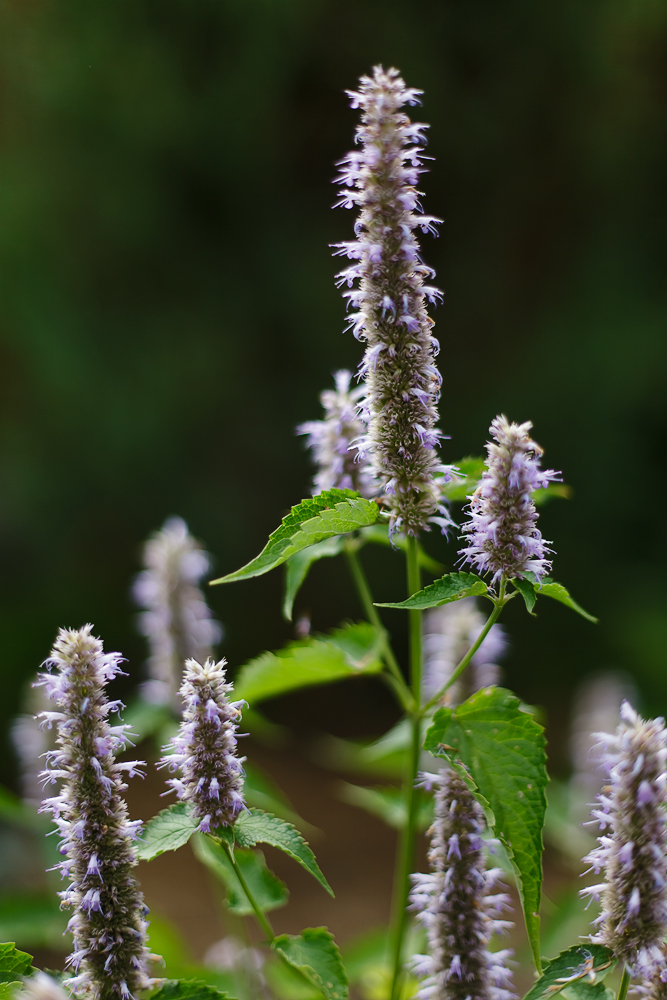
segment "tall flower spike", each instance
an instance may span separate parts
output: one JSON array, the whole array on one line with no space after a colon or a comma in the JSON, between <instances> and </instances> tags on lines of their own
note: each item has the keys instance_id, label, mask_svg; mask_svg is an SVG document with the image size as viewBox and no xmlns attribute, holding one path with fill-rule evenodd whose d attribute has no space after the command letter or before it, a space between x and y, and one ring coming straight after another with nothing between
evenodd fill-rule
<instances>
[{"instance_id":1,"label":"tall flower spike","mask_svg":"<svg viewBox=\"0 0 667 1000\"><path fill-rule=\"evenodd\" d=\"M210 658L203 666L193 659L186 662L185 676L180 692L184 702L183 721L171 744L165 747L159 767L168 767L172 771L180 770L182 777L169 779L167 783L175 790L179 799L192 804L201 832L209 833L217 827L231 825L240 811L244 808L242 759L236 755L236 733L242 702L228 702L228 695L234 688L225 679L225 660L216 663Z\"/></svg>"},{"instance_id":2,"label":"tall flower spike","mask_svg":"<svg viewBox=\"0 0 667 1000\"><path fill-rule=\"evenodd\" d=\"M424 670L423 681L424 693L429 699L442 689L458 664L482 631L486 618L479 610L473 597L429 610L425 615L423 640L424 660ZM465 675L447 691L447 704L457 704L474 692L490 685L498 683L500 675L499 661L503 656L507 645L504 630L501 625L494 625L473 657Z\"/></svg>"},{"instance_id":3,"label":"tall flower spike","mask_svg":"<svg viewBox=\"0 0 667 1000\"><path fill-rule=\"evenodd\" d=\"M312 453L317 470L313 485L314 496L330 488L353 489L367 497L375 495L379 488L374 478L367 459L363 459L359 453L358 444L366 429L365 423L358 411L365 396L365 386L350 388L351 372L342 370L335 373L335 390L327 389L319 396L326 415L323 420L305 422L297 427L297 433L307 435L307 444Z\"/></svg>"},{"instance_id":4,"label":"tall flower spike","mask_svg":"<svg viewBox=\"0 0 667 1000\"><path fill-rule=\"evenodd\" d=\"M213 618L199 585L210 566L210 557L199 543L189 534L187 526L180 517L167 519L163 528L148 539L144 549L144 571L138 575L133 588L133 595L138 605L145 609L139 619L140 630L148 640L150 648L148 667L150 679L142 688L147 700L162 704L170 704L176 711L180 711L177 694L181 684L185 660L191 657L202 661L212 654L212 647L222 636L221 626Z\"/></svg>"},{"instance_id":5,"label":"tall flower spike","mask_svg":"<svg viewBox=\"0 0 667 1000\"><path fill-rule=\"evenodd\" d=\"M61 837L60 850L66 859L57 866L70 880L70 885L61 895L62 905L75 910L67 928L74 936L74 951L66 963L78 973L66 982L69 988L100 1000L126 1000L151 984L147 970L150 957L145 947L147 911L133 871L137 861L133 843L142 825L140 821L130 822L122 793L126 787L122 774L138 775L141 762L116 763L114 756L128 741L125 725L109 726L108 715L118 709L121 703L106 701L105 684L120 674L120 653L104 653L101 641L91 634L92 625L78 630L61 630L45 666L54 673L39 674L39 681L59 710L40 713L44 725L58 724L58 749L47 754L47 767L43 775L45 783L62 782L60 794L44 800L41 810L51 812Z\"/></svg>"},{"instance_id":6,"label":"tall flower spike","mask_svg":"<svg viewBox=\"0 0 667 1000\"><path fill-rule=\"evenodd\" d=\"M411 906L426 929L429 954L414 956L412 968L423 981L417 993L420 1000L508 1000L514 996L511 992L511 974L506 964L512 953L508 950L490 952L487 947L493 935L505 932L513 925L502 916L510 908L510 898L503 890L501 869L486 869L481 834L484 828L484 818L480 807L462 779L452 772L442 772L438 775L422 774L422 784L435 788L435 818L431 828L430 873L413 875Z\"/></svg>"},{"instance_id":7,"label":"tall flower spike","mask_svg":"<svg viewBox=\"0 0 667 1000\"><path fill-rule=\"evenodd\" d=\"M493 582L524 576L530 571L539 580L548 573L552 564L547 557L548 548L537 526L537 513L532 496L534 490L545 487L552 481L560 479L560 474L550 470L542 471L538 465L542 450L528 435L532 425L529 421L522 424L511 423L501 414L492 421L490 432L496 443L487 443L487 462L480 484L471 499L469 522L462 527L467 539L460 553L464 561L472 565L481 573L491 573Z\"/></svg>"},{"instance_id":8,"label":"tall flower spike","mask_svg":"<svg viewBox=\"0 0 667 1000\"><path fill-rule=\"evenodd\" d=\"M341 161L339 206L359 209L354 241L337 244L335 252L354 261L338 275L337 284L351 289L343 294L354 311L347 321L355 336L367 344L361 371L366 381L369 426L360 451L370 456L374 474L384 488L391 516L391 530L415 535L434 521L444 529L451 523L442 502L440 484L450 478L451 470L440 463L436 450L441 434L435 427L441 377L433 362L439 347L431 332L433 324L426 311L426 299L433 303L443 296L437 289L423 283L435 273L421 261L415 230L436 234L437 219L421 214L417 181L422 171L425 124L412 123L401 107L417 104L420 91L406 87L397 70L375 66L372 77L362 76L358 92L350 92L352 107L361 109L361 122L355 137L361 148Z\"/></svg>"},{"instance_id":9,"label":"tall flower spike","mask_svg":"<svg viewBox=\"0 0 667 1000\"><path fill-rule=\"evenodd\" d=\"M601 901L601 913L594 923L599 927L591 940L608 946L633 974L654 982L664 996L667 964L663 941L667 933L667 817L665 811L665 763L667 759L667 733L663 719L643 721L626 700L621 707L621 721L615 734L595 734L603 750L602 759L610 783L598 797L599 804L591 813L600 826L599 844L585 859L596 873L604 870L605 882L583 889L581 894Z\"/></svg>"}]
</instances>

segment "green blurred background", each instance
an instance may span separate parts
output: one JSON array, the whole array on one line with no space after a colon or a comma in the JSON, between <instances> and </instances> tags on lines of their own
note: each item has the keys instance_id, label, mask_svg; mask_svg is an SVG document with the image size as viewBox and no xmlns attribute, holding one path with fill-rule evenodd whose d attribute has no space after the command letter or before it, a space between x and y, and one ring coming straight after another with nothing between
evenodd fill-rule
<instances>
[{"instance_id":1,"label":"green blurred background","mask_svg":"<svg viewBox=\"0 0 667 1000\"><path fill-rule=\"evenodd\" d=\"M431 171L424 181L427 211L446 220L439 241L425 240L424 255L447 294L436 314L444 387L441 408L446 460L481 452L490 419L501 410L516 420L532 419L548 465L562 470L575 495L544 508L541 526L558 551L554 573L602 622L595 628L554 604L529 621L512 606L506 615L513 645L505 677L526 700L547 706L556 769L566 766L562 740L573 685L584 672L613 665L633 672L650 713L667 709L666 453L667 5L656 0L552 0L546 3L457 0L6 0L0 9L0 353L0 504L2 729L19 707L23 687L50 648L57 626L94 622L107 647L124 651L136 681L145 655L128 592L143 538L170 514L181 514L214 554L221 573L254 556L290 505L309 493L310 469L294 424L319 416L317 397L338 367L357 365L361 346L342 332L343 313L328 244L351 237L352 214L332 211L334 163L350 147L356 118L341 93L376 62L399 66L409 84L426 90L420 117L431 123ZM233 667L292 636L280 613L280 572L210 593L226 632L221 651ZM344 736L381 732L395 712L381 688L370 686L307 693L273 706L272 714L303 731L321 728ZM299 605L320 629L360 614L343 566L328 560L317 567ZM367 559L379 600L401 599L402 559L380 550ZM1 758L0 779L12 784L15 766L8 740ZM452 562L440 537L426 542L433 555ZM386 619L401 648L403 618Z\"/></svg>"}]
</instances>

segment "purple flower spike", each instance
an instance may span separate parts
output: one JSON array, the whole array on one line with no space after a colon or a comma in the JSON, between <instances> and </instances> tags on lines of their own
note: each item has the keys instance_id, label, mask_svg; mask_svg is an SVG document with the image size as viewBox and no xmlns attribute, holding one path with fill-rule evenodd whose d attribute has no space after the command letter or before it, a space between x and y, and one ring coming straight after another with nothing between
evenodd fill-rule
<instances>
[{"instance_id":1,"label":"purple flower spike","mask_svg":"<svg viewBox=\"0 0 667 1000\"><path fill-rule=\"evenodd\" d=\"M227 698L233 687L225 681L225 659L217 663L209 658L203 666L191 658L186 664L184 680L180 692L184 702L183 720L173 742L166 747L159 766L180 771L180 777L171 779L167 782L176 792L179 799L191 803L201 832L208 833L221 826L231 825L240 811L245 807L243 796L243 759L236 755L236 729L241 716L240 706L244 703L230 703Z\"/></svg>"},{"instance_id":2,"label":"purple flower spike","mask_svg":"<svg viewBox=\"0 0 667 1000\"><path fill-rule=\"evenodd\" d=\"M412 968L423 981L416 995L421 1000L511 1000L511 974L506 964L512 953L508 950L488 951L488 945L493 935L505 933L513 924L502 917L510 909L510 897L504 892L499 868L486 869L481 836L484 829L483 813L471 792L459 776L448 771L437 775L422 775L422 783L435 791L435 819L431 828L430 873L413 875L411 906L426 929L429 953L413 957Z\"/></svg>"},{"instance_id":3,"label":"purple flower spike","mask_svg":"<svg viewBox=\"0 0 667 1000\"><path fill-rule=\"evenodd\" d=\"M420 214L418 179L422 169L425 124L413 123L400 108L418 103L419 91L406 87L397 70L375 66L372 77L362 76L358 92L350 92L352 107L361 109L361 122L355 138L361 147L340 162L340 206L360 210L355 227L356 240L336 245L336 252L353 262L338 275L338 285L348 287L343 294L352 310L348 323L355 337L367 343L362 369L367 391L368 429L359 450L370 457L374 475L384 488L391 516L391 530L416 535L433 521L444 529L451 523L442 502L440 485L451 477L451 470L440 463L436 450L441 434L435 427L441 377L433 363L439 347L431 334L433 323L426 312L426 298L433 302L442 294L423 283L434 272L421 261L416 229L435 232L436 219Z\"/></svg>"},{"instance_id":4,"label":"purple flower spike","mask_svg":"<svg viewBox=\"0 0 667 1000\"><path fill-rule=\"evenodd\" d=\"M470 499L470 521L462 527L468 542L460 551L461 556L480 573L491 573L494 582L533 573L538 581L550 571L551 563L546 555L549 550L537 527L537 512L532 497L533 490L546 487L551 481L560 480L560 474L550 470L542 471L538 465L542 450L528 435L532 425L529 421L522 424L511 423L502 414L492 421L490 432L496 443L488 443L486 468L475 494Z\"/></svg>"},{"instance_id":5,"label":"purple flower spike","mask_svg":"<svg viewBox=\"0 0 667 1000\"><path fill-rule=\"evenodd\" d=\"M79 630L61 630L46 665L50 673L39 674L39 683L60 709L57 748L46 755L47 766L42 775L45 785L63 781L60 793L44 800L41 811L51 812L62 839L59 849L66 859L57 866L71 883L61 895L62 905L75 910L67 928L74 936L74 951L66 963L78 973L67 981L68 988L99 1000L116 1000L129 997L152 985L147 972L150 955L146 949L146 908L133 872L137 862L134 844L140 824L130 822L122 793L126 787L121 778L128 766L116 763L113 755L127 744L126 726L109 727L108 716L119 704L106 701L105 684L121 673L119 653L105 654L100 640L91 635L92 626L88 625ZM41 716L48 722L53 713L44 712Z\"/></svg>"},{"instance_id":6,"label":"purple flower spike","mask_svg":"<svg viewBox=\"0 0 667 1000\"><path fill-rule=\"evenodd\" d=\"M644 984L639 992L667 996L666 984L659 978L667 963L663 941L667 934L667 826L665 786L666 781L667 733L663 719L643 721L626 701L621 705L621 722L614 734L595 734L603 751L602 760L610 781L598 798L599 805L591 812L602 830L598 845L585 859L596 873L604 870L605 882L582 890L582 895L601 900L601 914L594 922L599 927L592 940L609 947Z\"/></svg>"},{"instance_id":7,"label":"purple flower spike","mask_svg":"<svg viewBox=\"0 0 667 1000\"><path fill-rule=\"evenodd\" d=\"M313 485L314 496L330 488L351 489L366 497L375 496L380 488L374 478L367 459L362 459L358 446L366 430L366 425L359 412L362 401L365 396L365 386L350 389L351 373L345 369L335 373L335 390L324 390L319 397L326 415L323 420L305 422L297 427L297 433L307 435L307 444L312 453L317 470Z\"/></svg>"}]
</instances>

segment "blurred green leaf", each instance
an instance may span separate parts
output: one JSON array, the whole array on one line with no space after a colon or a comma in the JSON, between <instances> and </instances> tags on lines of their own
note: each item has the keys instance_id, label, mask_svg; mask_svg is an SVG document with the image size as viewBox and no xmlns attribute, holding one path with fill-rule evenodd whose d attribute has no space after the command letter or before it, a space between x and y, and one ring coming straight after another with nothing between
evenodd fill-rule
<instances>
[{"instance_id":1,"label":"blurred green leaf","mask_svg":"<svg viewBox=\"0 0 667 1000\"><path fill-rule=\"evenodd\" d=\"M316 544L334 536L348 533L362 527L376 523L381 517L379 508L375 502L362 498L353 491L332 489L312 498L307 499L292 508L279 527L270 535L268 543L256 558L238 570L211 582L217 584L246 579L266 573L306 547Z\"/></svg>"},{"instance_id":2,"label":"blurred green leaf","mask_svg":"<svg viewBox=\"0 0 667 1000\"><path fill-rule=\"evenodd\" d=\"M232 1000L227 994L202 981L194 980L171 980L162 984L160 988L150 994L150 1000Z\"/></svg>"},{"instance_id":3,"label":"blurred green leaf","mask_svg":"<svg viewBox=\"0 0 667 1000\"><path fill-rule=\"evenodd\" d=\"M140 860L149 861L167 851L173 851L186 844L197 828L198 823L193 816L190 804L179 802L160 812L147 823L141 835L137 840L137 855Z\"/></svg>"},{"instance_id":4,"label":"blurred green leaf","mask_svg":"<svg viewBox=\"0 0 667 1000\"><path fill-rule=\"evenodd\" d=\"M348 982L338 948L331 933L324 927L306 929L299 935L279 935L272 943L272 948L277 952L292 966L300 971L320 989L327 1000L346 1000L348 993Z\"/></svg>"},{"instance_id":5,"label":"blurred green leaf","mask_svg":"<svg viewBox=\"0 0 667 1000\"><path fill-rule=\"evenodd\" d=\"M295 597L306 578L313 563L324 558L334 557L342 551L344 544L344 539L339 535L313 545L296 553L288 559L285 565L285 587L283 607L283 615L287 621L291 621Z\"/></svg>"},{"instance_id":6,"label":"blurred green leaf","mask_svg":"<svg viewBox=\"0 0 667 1000\"><path fill-rule=\"evenodd\" d=\"M288 902L289 895L286 885L266 866L262 852L236 848L234 852L234 858L248 887L260 909L265 913L283 906ZM230 862L225 850L210 837L203 835L197 835L192 842L194 853L223 883L227 890L227 899L230 911L240 916L252 915L254 910Z\"/></svg>"},{"instance_id":7,"label":"blurred green leaf","mask_svg":"<svg viewBox=\"0 0 667 1000\"><path fill-rule=\"evenodd\" d=\"M404 828L407 818L407 809L403 789L390 786L372 788L364 787L341 781L338 785L339 796L342 800L360 808L381 819L391 827L397 829ZM424 830L431 825L433 818L432 797L420 794L416 817L416 824L419 829Z\"/></svg>"},{"instance_id":8,"label":"blurred green leaf","mask_svg":"<svg viewBox=\"0 0 667 1000\"><path fill-rule=\"evenodd\" d=\"M376 603L378 607L412 610L422 610L439 606L471 596L481 596L488 592L488 585L474 573L458 572L445 575L402 602L396 603Z\"/></svg>"},{"instance_id":9,"label":"blurred green leaf","mask_svg":"<svg viewBox=\"0 0 667 1000\"><path fill-rule=\"evenodd\" d=\"M236 841L243 847L264 843L279 849L290 856L302 866L333 896L334 894L318 865L312 850L297 829L290 823L260 809L250 809L240 814L233 828Z\"/></svg>"},{"instance_id":10,"label":"blurred green leaf","mask_svg":"<svg viewBox=\"0 0 667 1000\"><path fill-rule=\"evenodd\" d=\"M408 544L406 537L402 535L395 536L390 540L388 524L378 523L367 527L360 529L351 544L360 547L365 544L375 544L406 551ZM420 567L435 575L441 575L445 568L442 564L427 554L419 542L417 546L418 559Z\"/></svg>"},{"instance_id":11,"label":"blurred green leaf","mask_svg":"<svg viewBox=\"0 0 667 1000\"><path fill-rule=\"evenodd\" d=\"M63 936L66 928L68 917L60 908L56 895L50 892L37 894L24 892L20 894L8 894L0 897L0 940L11 939L31 948L46 947L57 950L66 949L68 945Z\"/></svg>"},{"instance_id":12,"label":"blurred green leaf","mask_svg":"<svg viewBox=\"0 0 667 1000\"><path fill-rule=\"evenodd\" d=\"M306 834L311 834L316 831L314 827L295 812L286 796L270 778L256 765L246 761L244 765L245 778L243 791L246 804L275 814L290 822Z\"/></svg>"}]
</instances>

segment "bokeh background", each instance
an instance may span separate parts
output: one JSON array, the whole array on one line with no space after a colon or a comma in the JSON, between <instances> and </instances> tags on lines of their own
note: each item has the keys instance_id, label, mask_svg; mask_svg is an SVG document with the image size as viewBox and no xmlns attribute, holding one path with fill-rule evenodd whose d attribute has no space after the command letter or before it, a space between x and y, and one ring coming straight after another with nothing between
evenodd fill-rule
<instances>
[{"instance_id":1,"label":"bokeh background","mask_svg":"<svg viewBox=\"0 0 667 1000\"><path fill-rule=\"evenodd\" d=\"M527 701L544 707L555 774L567 773L566 733L573 687L585 673L611 667L633 674L647 713L667 710L667 391L667 115L667 7L656 0L566 0L540 4L491 0L88 0L6 0L0 9L0 630L2 679L0 781L16 788L16 764L7 732L33 673L48 652L57 628L92 621L108 648L123 650L129 661L128 689L140 678L145 652L128 592L144 537L172 514L182 515L225 573L255 555L288 507L309 493L309 461L293 426L319 415L318 394L338 367L356 367L361 347L347 334L328 244L351 237L352 214L332 211L334 164L351 145L356 118L342 93L376 62L400 67L408 83L426 91L419 117L430 123L431 172L423 180L428 212L445 220L439 241L425 238L424 252L447 295L435 315L444 383L440 413L446 461L481 453L491 417L502 410L514 420L532 419L549 466L563 470L573 498L544 507L541 527L557 551L554 573L601 622L595 628L554 603L531 620L511 605L506 618L512 643L505 680ZM283 699L266 710L303 740L321 731L347 737L380 734L396 716L384 689L371 685L342 686ZM211 590L210 601L226 630L221 649L233 669L266 648L277 648L294 633L280 615L280 572L250 582ZM316 567L297 604L318 630L361 615L343 565L328 559ZM364 556L379 600L401 599L402 559L381 550ZM425 543L432 554L451 565L453 552L435 535ZM405 623L398 613L387 621L401 650Z\"/></svg>"}]
</instances>

